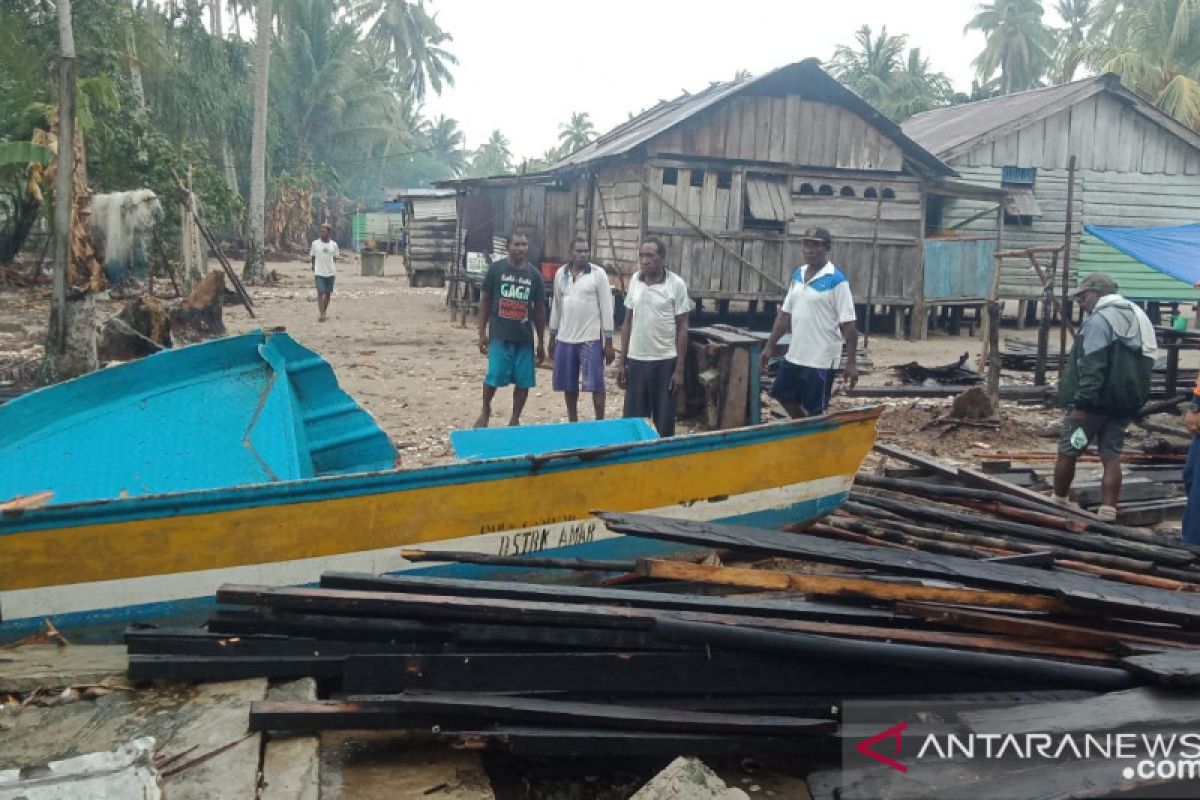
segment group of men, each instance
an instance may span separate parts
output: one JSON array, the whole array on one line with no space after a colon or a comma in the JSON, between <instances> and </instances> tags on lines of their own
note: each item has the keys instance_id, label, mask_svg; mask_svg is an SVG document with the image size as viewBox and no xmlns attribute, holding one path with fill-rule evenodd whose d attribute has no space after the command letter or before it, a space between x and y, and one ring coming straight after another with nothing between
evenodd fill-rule
<instances>
[{"instance_id":1,"label":"group of men","mask_svg":"<svg viewBox=\"0 0 1200 800\"><path fill-rule=\"evenodd\" d=\"M563 394L569 419L577 422L580 391L591 394L595 419L605 419L605 368L616 361L617 385L625 390L623 416L651 418L660 436L674 436L677 395L684 387L689 314L693 307L684 279L666 266L666 246L659 237L647 237L639 246L639 271L632 276L625 299L620 354L614 346L614 307L607 272L591 262L588 240L577 238L572 242L572 259L554 274L550 299L540 273L528 262L529 236L517 230L507 237L508 256L490 266L480 291L479 350L489 358L476 427L488 426L497 388L514 385L510 425L518 425L530 390L536 384L535 365L553 359L552 389ZM1053 500L1067 506L1079 456L1094 445L1102 462L1102 504L1096 513L1104 521L1116 520L1122 477L1121 458L1127 427L1148 397L1156 347L1154 327L1142 309L1119 294L1117 284L1108 274L1096 272L1080 280L1074 296L1086 315L1061 373L1058 400L1064 411L1053 481ZM803 264L796 267L762 355L763 371L783 335L791 338L770 393L792 417L819 415L827 409L838 369L849 387L857 383L857 329L853 297L846 275L828 259L833 240L827 229L816 227L805 231L802 241ZM1184 474L1189 500L1184 519L1184 541L1200 545L1200 380L1184 424L1194 437ZM332 289L337 246L325 224L309 252L317 290L320 322L325 320Z\"/></svg>"},{"instance_id":2,"label":"group of men","mask_svg":"<svg viewBox=\"0 0 1200 800\"><path fill-rule=\"evenodd\" d=\"M666 245L653 235L639 244L639 271L632 276L625 298L619 357L613 344L614 308L606 271L591 262L588 242L580 237L572 242L572 259L554 274L549 316L549 355L553 360L553 389L563 394L570 421L577 421L579 392L591 393L596 419L605 418L605 367L617 360L616 381L624 391L624 417L650 417L661 436L674 436L677 395L684 387L688 334L687 320L693 305L683 278L666 266ZM851 386L857 381L855 310L847 277L827 259L833 238L825 228L812 228L803 235L803 265L797 267L764 351L762 368L784 333L792 336L772 392L792 417L822 414L829 402L844 343L848 345L842 375ZM530 389L535 385L535 366L546 360L547 295L540 275L528 262L528 237L517 231L507 237L508 256L490 266L480 291L479 348L489 358L477 428L488 425L497 388L514 385L510 425L518 425Z\"/></svg>"}]
</instances>

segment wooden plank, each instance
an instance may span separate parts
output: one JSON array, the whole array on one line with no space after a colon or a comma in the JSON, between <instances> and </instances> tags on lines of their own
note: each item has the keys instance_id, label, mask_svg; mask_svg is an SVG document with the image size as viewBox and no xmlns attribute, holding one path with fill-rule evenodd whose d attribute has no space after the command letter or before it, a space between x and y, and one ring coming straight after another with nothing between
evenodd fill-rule
<instances>
[{"instance_id":1,"label":"wooden plank","mask_svg":"<svg viewBox=\"0 0 1200 800\"><path fill-rule=\"evenodd\" d=\"M739 97L727 104L727 111L725 133L725 158L730 159L739 159L741 155L741 139L742 117L744 105L744 98Z\"/></svg>"},{"instance_id":2,"label":"wooden plank","mask_svg":"<svg viewBox=\"0 0 1200 800\"><path fill-rule=\"evenodd\" d=\"M1039 120L1022 127L1017 133L1017 166L1028 167L1035 167L1041 165L1044 155L1044 132L1045 128L1044 121Z\"/></svg>"},{"instance_id":3,"label":"wooden plank","mask_svg":"<svg viewBox=\"0 0 1200 800\"><path fill-rule=\"evenodd\" d=\"M786 163L794 165L805 163L801 151L801 146L806 140L801 126L802 102L800 96L793 94L789 94L784 99L783 123L784 127L783 148L783 159Z\"/></svg>"},{"instance_id":4,"label":"wooden plank","mask_svg":"<svg viewBox=\"0 0 1200 800\"><path fill-rule=\"evenodd\" d=\"M1044 155L1040 167L1055 169L1065 169L1068 165L1068 154L1071 118L1071 108L1069 107L1049 117L1044 120L1044 140L1043 149Z\"/></svg>"},{"instance_id":5,"label":"wooden plank","mask_svg":"<svg viewBox=\"0 0 1200 800\"><path fill-rule=\"evenodd\" d=\"M842 120L844 113L840 107L820 103L820 108L817 118L820 131L819 138L820 155L814 159L813 164L822 166L836 167L838 163L839 141Z\"/></svg>"},{"instance_id":6,"label":"wooden plank","mask_svg":"<svg viewBox=\"0 0 1200 800\"><path fill-rule=\"evenodd\" d=\"M1107 694L1079 701L1046 703L1000 709L962 712L958 717L970 730L992 734L1020 734L1030 731L1053 734L1080 733L1092 731L1112 731L1139 726L1152 726L1153 731L1200 724L1200 697L1179 695L1151 688L1137 688Z\"/></svg>"},{"instance_id":7,"label":"wooden plank","mask_svg":"<svg viewBox=\"0 0 1200 800\"><path fill-rule=\"evenodd\" d=\"M1030 594L928 586L846 576L810 575L761 569L711 566L656 559L638 559L638 572L649 577L747 587L773 591L794 591L818 597L866 598L883 601L927 602L1018 609L1028 611L1067 613L1071 606L1055 598Z\"/></svg>"},{"instance_id":8,"label":"wooden plank","mask_svg":"<svg viewBox=\"0 0 1200 800\"><path fill-rule=\"evenodd\" d=\"M994 157L993 166L1000 167L1017 164L1018 156L1018 133L1011 133L994 140Z\"/></svg>"},{"instance_id":9,"label":"wooden plank","mask_svg":"<svg viewBox=\"0 0 1200 800\"><path fill-rule=\"evenodd\" d=\"M710 112L708 123L711 127L711 155L715 158L726 158L726 137L729 111L727 104L721 104Z\"/></svg>"},{"instance_id":10,"label":"wooden plank","mask_svg":"<svg viewBox=\"0 0 1200 800\"><path fill-rule=\"evenodd\" d=\"M1193 650L1179 649L1126 657L1120 663L1135 673L1151 679L1156 683L1175 686L1200 686L1200 659Z\"/></svg>"},{"instance_id":11,"label":"wooden plank","mask_svg":"<svg viewBox=\"0 0 1200 800\"><path fill-rule=\"evenodd\" d=\"M799 686L807 693L867 692L884 689L887 679L867 664L844 675L817 664L805 664L774 655L695 651L685 652L627 652L525 653L475 653L407 656L369 655L347 658L342 689L345 694L388 694L408 691L539 692L561 691L661 696L688 694L742 695L794 693ZM919 683L912 675L899 676L895 684Z\"/></svg>"},{"instance_id":12,"label":"wooden plank","mask_svg":"<svg viewBox=\"0 0 1200 800\"><path fill-rule=\"evenodd\" d=\"M1166 174L1176 175L1183 174L1185 169L1185 165L1188 148L1182 141L1175 139L1168 140L1164 170Z\"/></svg>"},{"instance_id":13,"label":"wooden plank","mask_svg":"<svg viewBox=\"0 0 1200 800\"><path fill-rule=\"evenodd\" d=\"M441 719L443 725L457 718L484 719L500 722L558 723L573 727L583 727L589 724L620 729L698 732L706 731L751 734L810 734L831 732L837 725L827 720L698 712L605 704L558 702L529 698L425 692L411 695L374 695L352 696L348 701L284 702L259 702L251 705L250 730L305 732L362 727L401 729L412 726L408 718Z\"/></svg>"},{"instance_id":14,"label":"wooden plank","mask_svg":"<svg viewBox=\"0 0 1200 800\"><path fill-rule=\"evenodd\" d=\"M770 102L770 119L768 137L768 160L777 163L787 163L791 161L790 154L785 145L787 134L787 99L783 97L771 97Z\"/></svg>"},{"instance_id":15,"label":"wooden plank","mask_svg":"<svg viewBox=\"0 0 1200 800\"><path fill-rule=\"evenodd\" d=\"M797 138L797 153L798 163L805 165L812 165L818 163L821 147L820 143L822 127L819 123L817 104L811 101L801 100L800 105Z\"/></svg>"},{"instance_id":16,"label":"wooden plank","mask_svg":"<svg viewBox=\"0 0 1200 800\"><path fill-rule=\"evenodd\" d=\"M856 638L839 638L789 631L766 630L727 624L709 624L667 617L659 620L654 632L662 639L680 643L747 652L772 652L796 654L804 658L837 663L868 663L887 664L891 668L922 668L938 672L969 671L981 676L1000 676L1030 681L1039 685L1069 688L1112 689L1128 687L1132 682L1127 672L1109 667L1059 662L1040 658L879 641L866 641ZM891 551L907 555L912 551Z\"/></svg>"},{"instance_id":17,"label":"wooden plank","mask_svg":"<svg viewBox=\"0 0 1200 800\"><path fill-rule=\"evenodd\" d=\"M705 177L704 185L701 190L700 217L700 226L706 229L719 229L724 227L724 216L717 218L718 211L717 194L718 174L717 170L707 170Z\"/></svg>"},{"instance_id":18,"label":"wooden plank","mask_svg":"<svg viewBox=\"0 0 1200 800\"><path fill-rule=\"evenodd\" d=\"M857 126L858 118L853 114L843 109L838 109L839 120L836 144L836 151L832 165L842 169L849 169L853 167L853 140Z\"/></svg>"},{"instance_id":19,"label":"wooden plank","mask_svg":"<svg viewBox=\"0 0 1200 800\"><path fill-rule=\"evenodd\" d=\"M868 567L896 575L919 575L952 580L968 586L1029 591L1061 597L1075 605L1130 618L1154 619L1200 626L1200 596L1125 584L1074 573L1048 573L1039 569L981 562L955 557L844 542L835 542L812 537L745 527L709 524L641 515L604 512L599 514L611 530L645 537L712 547L727 547L740 550L849 566Z\"/></svg>"},{"instance_id":20,"label":"wooden plank","mask_svg":"<svg viewBox=\"0 0 1200 800\"><path fill-rule=\"evenodd\" d=\"M891 617L885 613L821 603L811 603L795 600L745 599L734 597L718 598L696 595L562 585L543 585L533 583L449 578L414 575L377 576L366 573L325 572L320 580L322 588L383 592L403 592L464 598L470 597L541 601L590 605L616 605L637 608L686 611L718 611L731 614L796 619L837 619L881 622Z\"/></svg>"},{"instance_id":21,"label":"wooden plank","mask_svg":"<svg viewBox=\"0 0 1200 800\"><path fill-rule=\"evenodd\" d=\"M739 157L744 160L755 160L757 149L758 114L759 109L754 97L745 97L742 102L741 127Z\"/></svg>"},{"instance_id":22,"label":"wooden plank","mask_svg":"<svg viewBox=\"0 0 1200 800\"><path fill-rule=\"evenodd\" d=\"M1181 643L1164 638L1133 636L1100 629L1044 620L965 609L906 602L896 603L896 611L931 622L965 629L1090 649L1109 650L1119 647L1125 640L1166 647L1179 647ZM1193 663L1200 663L1200 654L1189 648Z\"/></svg>"},{"instance_id":23,"label":"wooden plank","mask_svg":"<svg viewBox=\"0 0 1200 800\"><path fill-rule=\"evenodd\" d=\"M772 120L772 99L767 97L755 97L756 115L755 150L754 159L758 161L769 161Z\"/></svg>"},{"instance_id":24,"label":"wooden plank","mask_svg":"<svg viewBox=\"0 0 1200 800\"><path fill-rule=\"evenodd\" d=\"M743 189L745 178L744 170L735 169L732 176L726 227L727 231L741 231L743 216Z\"/></svg>"}]
</instances>

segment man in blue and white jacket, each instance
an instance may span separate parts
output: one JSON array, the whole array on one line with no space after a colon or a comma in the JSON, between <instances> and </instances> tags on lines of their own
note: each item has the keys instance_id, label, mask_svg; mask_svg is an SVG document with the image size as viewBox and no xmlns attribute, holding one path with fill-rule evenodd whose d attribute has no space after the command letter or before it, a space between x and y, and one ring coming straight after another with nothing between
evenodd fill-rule
<instances>
[{"instance_id":1,"label":"man in blue and white jacket","mask_svg":"<svg viewBox=\"0 0 1200 800\"><path fill-rule=\"evenodd\" d=\"M789 348L770 392L793 418L823 414L829 402L833 386L833 375L841 359L843 343L847 344L843 378L851 388L857 383L856 353L858 336L853 298L847 277L827 259L833 238L825 228L815 226L804 233L801 247L805 263L795 270L787 293L761 357L761 367L765 372L769 358L780 338L786 333L791 333Z\"/></svg>"}]
</instances>

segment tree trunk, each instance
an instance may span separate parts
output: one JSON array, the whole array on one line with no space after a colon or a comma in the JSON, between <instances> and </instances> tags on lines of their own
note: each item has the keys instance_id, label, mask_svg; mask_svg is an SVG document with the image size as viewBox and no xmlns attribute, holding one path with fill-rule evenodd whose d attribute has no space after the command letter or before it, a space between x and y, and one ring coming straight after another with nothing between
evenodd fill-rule
<instances>
[{"instance_id":1,"label":"tree trunk","mask_svg":"<svg viewBox=\"0 0 1200 800\"><path fill-rule=\"evenodd\" d=\"M272 10L271 0L258 0L256 19L256 53L253 127L251 157L251 170L247 257L242 276L249 280L265 275L264 258L266 169L265 159L268 91L269 84Z\"/></svg>"},{"instance_id":2,"label":"tree trunk","mask_svg":"<svg viewBox=\"0 0 1200 800\"><path fill-rule=\"evenodd\" d=\"M218 39L223 39L222 0L209 0L210 24L211 32L214 37Z\"/></svg>"}]
</instances>

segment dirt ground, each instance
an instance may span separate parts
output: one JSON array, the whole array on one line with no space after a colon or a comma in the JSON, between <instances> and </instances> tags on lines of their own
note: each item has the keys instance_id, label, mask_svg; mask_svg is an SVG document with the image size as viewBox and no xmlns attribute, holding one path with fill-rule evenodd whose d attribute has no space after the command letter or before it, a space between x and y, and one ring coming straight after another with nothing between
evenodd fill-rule
<instances>
[{"instance_id":1,"label":"dirt ground","mask_svg":"<svg viewBox=\"0 0 1200 800\"><path fill-rule=\"evenodd\" d=\"M278 285L250 287L257 317L252 320L242 306L225 306L225 321L230 334L279 326L331 362L343 387L377 418L401 451L404 464L413 466L451 461L448 432L472 425L478 415L485 358L478 352L474 328L451 321L443 289L408 287L400 257L388 257L383 277L360 276L357 255L343 256L327 323L317 323L316 297L307 260L275 261L268 265L281 277ZM1003 427L998 430L965 428L942 435L943 428L925 426L948 410L950 400L888 400L889 410L880 423L881 438L954 460L976 460L978 452L1001 447L1006 450L1048 449L1051 443L1037 435L1056 415L1053 411L1007 403L1002 404ZM48 316L49 288L0 289L0 394L7 382L20 384L30 378L40 357ZM900 384L889 366L916 360L927 367L952 363L967 351L973 364L980 351L980 340L963 335L934 334L925 342L906 341L886 335L871 336L867 357L873 368L859 380L864 385ZM538 387L532 390L522 419L526 424L567 421L561 396L551 390L549 364L538 369ZM511 406L511 391L501 389L493 406L492 425L506 424ZM609 417L620 416L623 399L610 366L606 406ZM860 406L867 401L834 395L833 408ZM1005 328L1004 335L1034 341L1037 331ZM114 299L96 304L103 315L117 313L122 301ZM1030 373L1004 373L1004 382L1030 383ZM585 395L580 402L582 419L592 418L590 401Z\"/></svg>"}]
</instances>

